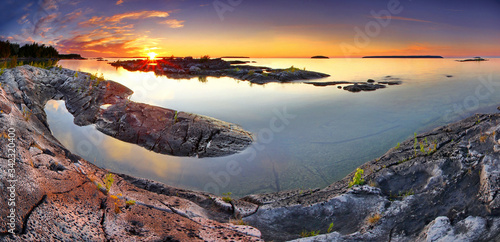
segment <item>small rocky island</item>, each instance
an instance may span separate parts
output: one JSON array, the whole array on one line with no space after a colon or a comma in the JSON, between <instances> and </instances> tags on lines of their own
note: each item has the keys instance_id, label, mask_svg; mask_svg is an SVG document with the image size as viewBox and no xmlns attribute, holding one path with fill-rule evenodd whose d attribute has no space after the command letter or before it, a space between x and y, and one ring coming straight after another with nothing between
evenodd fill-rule
<instances>
[{"instance_id":1,"label":"small rocky island","mask_svg":"<svg viewBox=\"0 0 500 242\"><path fill-rule=\"evenodd\" d=\"M315 59L329 59L329 57L325 56L317 55L319 56L313 56L310 58Z\"/></svg>"},{"instance_id":2,"label":"small rocky island","mask_svg":"<svg viewBox=\"0 0 500 242\"><path fill-rule=\"evenodd\" d=\"M322 87L335 85L339 88L350 92L373 91L378 90L376 89L386 88L386 85L399 85L403 83L400 78L390 76L386 76L378 81L372 80L374 79L369 79L365 82L352 82L344 81L322 82L303 82L306 84L310 84L316 86ZM346 85L342 86L339 85Z\"/></svg>"},{"instance_id":3,"label":"small rocky island","mask_svg":"<svg viewBox=\"0 0 500 242\"><path fill-rule=\"evenodd\" d=\"M331 75L297 68L293 66L285 69L275 69L267 67L263 67L247 65L239 65L247 62L233 62L225 61L220 58L215 59L205 58L196 59L189 57L166 58L155 60L145 60L141 59L124 61L118 61L110 63L114 67L122 67L127 70L132 71L152 71L159 75L165 75L170 78L177 79L189 79L198 76L204 76L221 77L226 76L241 80L248 81L257 84L264 84L272 82L289 82L299 80L306 80L323 78Z\"/></svg>"},{"instance_id":4,"label":"small rocky island","mask_svg":"<svg viewBox=\"0 0 500 242\"><path fill-rule=\"evenodd\" d=\"M467 59L459 60L456 61L460 62L475 62L486 61L489 59L485 59L480 57L476 57Z\"/></svg>"}]
</instances>

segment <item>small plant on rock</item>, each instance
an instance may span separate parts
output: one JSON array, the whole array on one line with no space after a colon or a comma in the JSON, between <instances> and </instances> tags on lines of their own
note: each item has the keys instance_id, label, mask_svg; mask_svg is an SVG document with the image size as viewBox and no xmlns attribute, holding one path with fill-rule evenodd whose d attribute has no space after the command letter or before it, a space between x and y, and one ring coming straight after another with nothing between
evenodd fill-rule
<instances>
[{"instance_id":1,"label":"small plant on rock","mask_svg":"<svg viewBox=\"0 0 500 242\"><path fill-rule=\"evenodd\" d=\"M417 150L416 150L418 142L417 135L416 131L414 134L414 155L416 158L417 154Z\"/></svg>"},{"instance_id":2,"label":"small plant on rock","mask_svg":"<svg viewBox=\"0 0 500 242\"><path fill-rule=\"evenodd\" d=\"M304 238L307 237L311 237L319 235L319 231L320 233L319 229L318 231L309 231L309 232L305 230L304 230L300 233L300 237Z\"/></svg>"},{"instance_id":3,"label":"small plant on rock","mask_svg":"<svg viewBox=\"0 0 500 242\"><path fill-rule=\"evenodd\" d=\"M362 177L363 173L364 175L364 170L360 168L357 168L356 172L353 178L352 182L349 183L349 187L351 187L355 185L363 185L365 181L364 180Z\"/></svg>"},{"instance_id":4,"label":"small plant on rock","mask_svg":"<svg viewBox=\"0 0 500 242\"><path fill-rule=\"evenodd\" d=\"M27 121L28 121L32 114L31 110L28 109L23 106L23 116L26 122Z\"/></svg>"},{"instance_id":5,"label":"small plant on rock","mask_svg":"<svg viewBox=\"0 0 500 242\"><path fill-rule=\"evenodd\" d=\"M241 219L230 219L229 221L231 224L238 225L249 225Z\"/></svg>"},{"instance_id":6,"label":"small plant on rock","mask_svg":"<svg viewBox=\"0 0 500 242\"><path fill-rule=\"evenodd\" d=\"M378 223L378 222L381 218L382 216L378 213L373 215L369 217L368 216L367 222L368 224L373 225L377 223Z\"/></svg>"},{"instance_id":7,"label":"small plant on rock","mask_svg":"<svg viewBox=\"0 0 500 242\"><path fill-rule=\"evenodd\" d=\"M110 189L113 184L114 180L114 175L110 173L108 173L105 178L105 187L108 192L109 192Z\"/></svg>"},{"instance_id":8,"label":"small plant on rock","mask_svg":"<svg viewBox=\"0 0 500 242\"><path fill-rule=\"evenodd\" d=\"M178 121L178 111L175 111L174 118L174 123L177 123Z\"/></svg>"},{"instance_id":9,"label":"small plant on rock","mask_svg":"<svg viewBox=\"0 0 500 242\"><path fill-rule=\"evenodd\" d=\"M221 194L223 195L222 200L227 203L230 203L232 200L231 195L232 193L230 192L225 193Z\"/></svg>"},{"instance_id":10,"label":"small plant on rock","mask_svg":"<svg viewBox=\"0 0 500 242\"><path fill-rule=\"evenodd\" d=\"M327 233L331 233L333 230L334 223L332 223L334 222L330 223L328 230L327 228Z\"/></svg>"}]
</instances>

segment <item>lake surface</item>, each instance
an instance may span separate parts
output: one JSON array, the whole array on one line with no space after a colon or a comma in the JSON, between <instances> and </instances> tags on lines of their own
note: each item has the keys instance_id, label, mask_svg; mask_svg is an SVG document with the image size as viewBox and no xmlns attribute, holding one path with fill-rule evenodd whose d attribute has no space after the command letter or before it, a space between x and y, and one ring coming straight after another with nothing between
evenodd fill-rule
<instances>
[{"instance_id":1,"label":"lake surface","mask_svg":"<svg viewBox=\"0 0 500 242\"><path fill-rule=\"evenodd\" d=\"M344 177L358 166L383 154L398 143L412 136L414 132L423 132L477 113L496 112L500 102L500 58L482 62L457 62L453 59L343 59L248 59L257 65L278 68L296 67L331 74L330 78L315 80L319 82L380 80L386 76L402 79L403 84L371 92L351 93L333 86L319 87L298 82L294 83L257 85L227 77L183 80L170 79L150 73L132 72L111 66L105 62L92 60L65 60L58 62L65 68L94 73L103 73L106 79L116 81L134 90L131 100L173 109L205 115L236 124L256 135L257 139L253 146L239 154L218 158L206 158L176 157L157 154L135 145L126 143L100 133L93 126L79 127L73 124L73 117L66 110L62 101L50 101L46 108L49 124L54 134L68 149L99 166L113 171L151 179L178 187L206 191L219 194L231 191L234 196L299 188L304 189L324 187ZM285 111L287 117L286 124L278 128L272 125L272 121L280 118ZM237 164L237 169L228 169L228 164Z\"/></svg>"}]
</instances>

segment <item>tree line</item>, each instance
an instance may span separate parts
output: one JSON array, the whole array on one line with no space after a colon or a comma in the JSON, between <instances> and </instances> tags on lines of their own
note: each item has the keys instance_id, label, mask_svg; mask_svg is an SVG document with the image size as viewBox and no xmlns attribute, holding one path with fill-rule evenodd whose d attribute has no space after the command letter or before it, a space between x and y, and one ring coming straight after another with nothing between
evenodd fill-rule
<instances>
[{"instance_id":1,"label":"tree line","mask_svg":"<svg viewBox=\"0 0 500 242\"><path fill-rule=\"evenodd\" d=\"M7 58L16 56L19 57L45 58L58 58L59 54L55 48L51 46L46 46L43 44L39 44L35 42L31 44L26 44L22 46L16 43L11 43L7 40L8 41L0 41L0 58Z\"/></svg>"}]
</instances>

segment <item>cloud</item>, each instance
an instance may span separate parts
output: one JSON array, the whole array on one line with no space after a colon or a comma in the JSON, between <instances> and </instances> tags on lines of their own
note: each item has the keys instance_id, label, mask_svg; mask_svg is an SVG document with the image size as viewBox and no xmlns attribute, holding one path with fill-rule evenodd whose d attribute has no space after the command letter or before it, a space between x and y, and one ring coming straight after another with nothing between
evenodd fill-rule
<instances>
[{"instance_id":1,"label":"cloud","mask_svg":"<svg viewBox=\"0 0 500 242\"><path fill-rule=\"evenodd\" d=\"M40 18L38 20L35 24L33 31L33 34L39 34L41 29L42 31L46 25L50 25L53 20L59 15L56 13L52 13L54 14L47 15Z\"/></svg>"},{"instance_id":2,"label":"cloud","mask_svg":"<svg viewBox=\"0 0 500 242\"><path fill-rule=\"evenodd\" d=\"M17 21L19 25L20 24L21 25L29 22L28 18L29 14L30 13L28 13L24 15Z\"/></svg>"},{"instance_id":3,"label":"cloud","mask_svg":"<svg viewBox=\"0 0 500 242\"><path fill-rule=\"evenodd\" d=\"M123 20L128 19L141 19L157 17L162 18L168 17L170 14L170 12L162 11L142 11L138 12L131 12L114 15L110 17L102 17L94 16L90 19L79 24L82 26L91 26L111 24L115 24L119 23Z\"/></svg>"},{"instance_id":4,"label":"cloud","mask_svg":"<svg viewBox=\"0 0 500 242\"><path fill-rule=\"evenodd\" d=\"M434 23L431 21L423 20L411 18L402 17L398 16L379 16L377 17L371 16L369 17L380 19L391 19L407 21L419 22L430 23Z\"/></svg>"},{"instance_id":5,"label":"cloud","mask_svg":"<svg viewBox=\"0 0 500 242\"><path fill-rule=\"evenodd\" d=\"M182 23L186 22L184 20L170 19L168 20L167 20L159 22L159 24L162 24L169 25L170 28L180 28L184 27L184 24Z\"/></svg>"},{"instance_id":6,"label":"cloud","mask_svg":"<svg viewBox=\"0 0 500 242\"><path fill-rule=\"evenodd\" d=\"M41 8L45 10L45 11L56 10L58 9L57 1L55 0L42 0L40 3Z\"/></svg>"},{"instance_id":7,"label":"cloud","mask_svg":"<svg viewBox=\"0 0 500 242\"><path fill-rule=\"evenodd\" d=\"M116 3L116 5L119 5L123 3L125 1L121 0L118 0Z\"/></svg>"}]
</instances>

